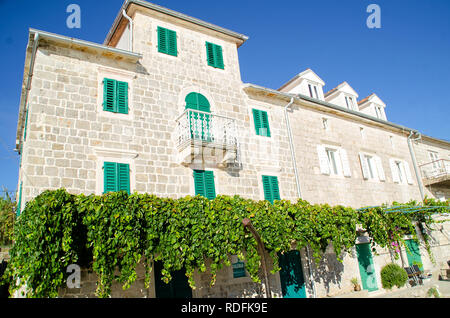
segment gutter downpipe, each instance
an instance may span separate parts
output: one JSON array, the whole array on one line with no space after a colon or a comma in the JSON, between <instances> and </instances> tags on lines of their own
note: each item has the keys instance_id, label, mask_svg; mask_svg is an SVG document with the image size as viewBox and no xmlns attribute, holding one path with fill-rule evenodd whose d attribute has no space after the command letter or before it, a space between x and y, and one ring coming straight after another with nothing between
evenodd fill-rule
<instances>
[{"instance_id":1,"label":"gutter downpipe","mask_svg":"<svg viewBox=\"0 0 450 318\"><path fill-rule=\"evenodd\" d=\"M284 109L287 131L289 137L289 141L292 161L296 182L298 196L300 200L302 198L300 185L297 167L296 163L295 152L293 144L293 139L290 124L289 118L287 110L291 107L294 101L294 97L291 97L291 100L288 105L286 105ZM311 254L310 247L306 245L306 249L308 258L308 269L309 279L311 283L311 287L313 292L313 298L316 298L316 293L314 281L312 274Z\"/></svg>"},{"instance_id":2,"label":"gutter downpipe","mask_svg":"<svg viewBox=\"0 0 450 318\"><path fill-rule=\"evenodd\" d=\"M125 9L123 9L122 13L125 18L129 21L129 51L132 52L133 50L133 22L131 18L126 13Z\"/></svg>"},{"instance_id":3,"label":"gutter downpipe","mask_svg":"<svg viewBox=\"0 0 450 318\"><path fill-rule=\"evenodd\" d=\"M418 169L416 160L412 144L411 140L412 141L416 141L421 139L421 134L418 132L415 132L411 130L409 135L407 138L408 145L413 164L416 177L418 183L421 196L422 200L423 201L425 197L424 195L423 184L422 182L420 173ZM419 135L416 138L412 139L412 136L416 133Z\"/></svg>"}]
</instances>

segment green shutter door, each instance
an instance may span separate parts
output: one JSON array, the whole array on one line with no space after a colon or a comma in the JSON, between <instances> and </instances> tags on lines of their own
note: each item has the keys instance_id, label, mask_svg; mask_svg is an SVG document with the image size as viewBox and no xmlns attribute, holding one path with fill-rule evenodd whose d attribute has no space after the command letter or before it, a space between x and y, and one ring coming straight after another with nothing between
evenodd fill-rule
<instances>
[{"instance_id":1,"label":"green shutter door","mask_svg":"<svg viewBox=\"0 0 450 318\"><path fill-rule=\"evenodd\" d=\"M210 115L206 114L198 113L187 113L193 116L194 120L198 122L198 127L191 127L191 138L204 141L210 142L212 139L210 125ZM193 92L188 94L185 99L186 105L185 109L191 109L207 113L210 113L210 104L206 97L201 94Z\"/></svg>"},{"instance_id":2,"label":"green shutter door","mask_svg":"<svg viewBox=\"0 0 450 318\"><path fill-rule=\"evenodd\" d=\"M421 271L423 271L423 265L420 253L420 251L418 243L414 240L415 239L405 240L407 256L409 266L418 265Z\"/></svg>"},{"instance_id":3,"label":"green shutter door","mask_svg":"<svg viewBox=\"0 0 450 318\"><path fill-rule=\"evenodd\" d=\"M278 182L278 178L275 176L262 176L263 187L264 191L264 197L265 199L273 204L274 200L281 200L280 196Z\"/></svg>"},{"instance_id":4,"label":"green shutter door","mask_svg":"<svg viewBox=\"0 0 450 318\"><path fill-rule=\"evenodd\" d=\"M194 170L194 175L195 195L200 195L205 197L211 200L215 198L216 196L215 190L214 175L212 171Z\"/></svg>"},{"instance_id":5,"label":"green shutter door","mask_svg":"<svg viewBox=\"0 0 450 318\"><path fill-rule=\"evenodd\" d=\"M306 298L306 293L305 282L302 267L301 261L300 254L298 250L294 250L283 254L278 254L279 258L280 272L280 279L282 291L283 298Z\"/></svg>"},{"instance_id":6,"label":"green shutter door","mask_svg":"<svg viewBox=\"0 0 450 318\"><path fill-rule=\"evenodd\" d=\"M372 252L371 254L370 244L357 244L356 246L357 256L359 267L363 289L370 291L378 290L376 279L375 268L373 263Z\"/></svg>"},{"instance_id":7,"label":"green shutter door","mask_svg":"<svg viewBox=\"0 0 450 318\"><path fill-rule=\"evenodd\" d=\"M163 264L160 262L154 262L155 284L155 288L156 298L192 298L192 291L189 285L185 270L184 268L178 271L171 272L172 279L167 284L161 280L162 276L161 272L163 268Z\"/></svg>"}]
</instances>

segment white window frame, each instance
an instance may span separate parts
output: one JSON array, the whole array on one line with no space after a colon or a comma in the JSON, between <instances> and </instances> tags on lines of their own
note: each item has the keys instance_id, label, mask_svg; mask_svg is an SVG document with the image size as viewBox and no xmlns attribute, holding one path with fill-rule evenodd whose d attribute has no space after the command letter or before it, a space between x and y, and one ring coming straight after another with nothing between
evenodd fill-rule
<instances>
[{"instance_id":1,"label":"white window frame","mask_svg":"<svg viewBox=\"0 0 450 318\"><path fill-rule=\"evenodd\" d=\"M341 147L337 146L327 145L318 145L317 148L319 157L319 161L320 169L322 174L329 175L335 177L351 177L351 170L346 150ZM330 154L333 153L332 160Z\"/></svg>"},{"instance_id":2,"label":"white window frame","mask_svg":"<svg viewBox=\"0 0 450 318\"><path fill-rule=\"evenodd\" d=\"M320 99L319 96L318 89L317 85L312 83L308 82L308 87L310 95L311 98Z\"/></svg>"},{"instance_id":3,"label":"white window frame","mask_svg":"<svg viewBox=\"0 0 450 318\"><path fill-rule=\"evenodd\" d=\"M437 169L438 167L439 169L439 162L436 162L439 160L439 156L438 152L430 150L428 150L428 153L430 160L432 163L433 168Z\"/></svg>"},{"instance_id":4,"label":"white window frame","mask_svg":"<svg viewBox=\"0 0 450 318\"><path fill-rule=\"evenodd\" d=\"M391 160L390 158L390 163L393 180L394 183L404 184L402 185L408 184L413 185L413 181L410 168L408 163L404 160L396 158L392 158Z\"/></svg>"},{"instance_id":5,"label":"white window frame","mask_svg":"<svg viewBox=\"0 0 450 318\"><path fill-rule=\"evenodd\" d=\"M97 148L93 148L94 152L97 158L96 163L96 187L95 191L96 195L102 195L104 190L104 162L111 162L128 164L130 168L129 178L130 176L130 193L134 192L136 188L136 184L135 180L136 174L136 167L134 158L136 158L138 154L129 152L121 151L115 149Z\"/></svg>"}]
</instances>

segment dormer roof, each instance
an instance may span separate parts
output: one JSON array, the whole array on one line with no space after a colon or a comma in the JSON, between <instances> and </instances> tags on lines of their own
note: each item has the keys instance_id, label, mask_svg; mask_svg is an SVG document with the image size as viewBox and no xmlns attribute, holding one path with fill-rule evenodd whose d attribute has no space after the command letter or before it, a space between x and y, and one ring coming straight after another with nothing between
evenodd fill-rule
<instances>
[{"instance_id":1,"label":"dormer roof","mask_svg":"<svg viewBox=\"0 0 450 318\"><path fill-rule=\"evenodd\" d=\"M281 91L283 90L289 86L293 87L298 85L301 81L306 79L310 82L324 86L325 82L313 71L309 68L304 71L298 74L291 79L280 87L277 91Z\"/></svg>"},{"instance_id":2,"label":"dormer roof","mask_svg":"<svg viewBox=\"0 0 450 318\"><path fill-rule=\"evenodd\" d=\"M379 106L386 107L386 104L374 93L373 93L370 95L358 102L358 106L359 104L360 108L363 108L367 106L371 103L373 103Z\"/></svg>"},{"instance_id":3,"label":"dormer roof","mask_svg":"<svg viewBox=\"0 0 450 318\"><path fill-rule=\"evenodd\" d=\"M325 98L326 98L337 92L342 92L355 96L357 99L359 95L356 92L346 81L344 81L336 87L324 94Z\"/></svg>"}]
</instances>

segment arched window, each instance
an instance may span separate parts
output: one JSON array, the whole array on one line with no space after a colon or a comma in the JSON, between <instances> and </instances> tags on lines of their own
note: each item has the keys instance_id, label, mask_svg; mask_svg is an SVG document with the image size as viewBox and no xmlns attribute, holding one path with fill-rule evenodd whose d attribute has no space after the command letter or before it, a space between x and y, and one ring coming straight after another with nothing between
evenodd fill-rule
<instances>
[{"instance_id":1,"label":"arched window","mask_svg":"<svg viewBox=\"0 0 450 318\"><path fill-rule=\"evenodd\" d=\"M185 99L186 105L186 109L191 109L209 113L211 112L210 108L210 104L206 97L199 93L193 92L192 92L187 95Z\"/></svg>"}]
</instances>

